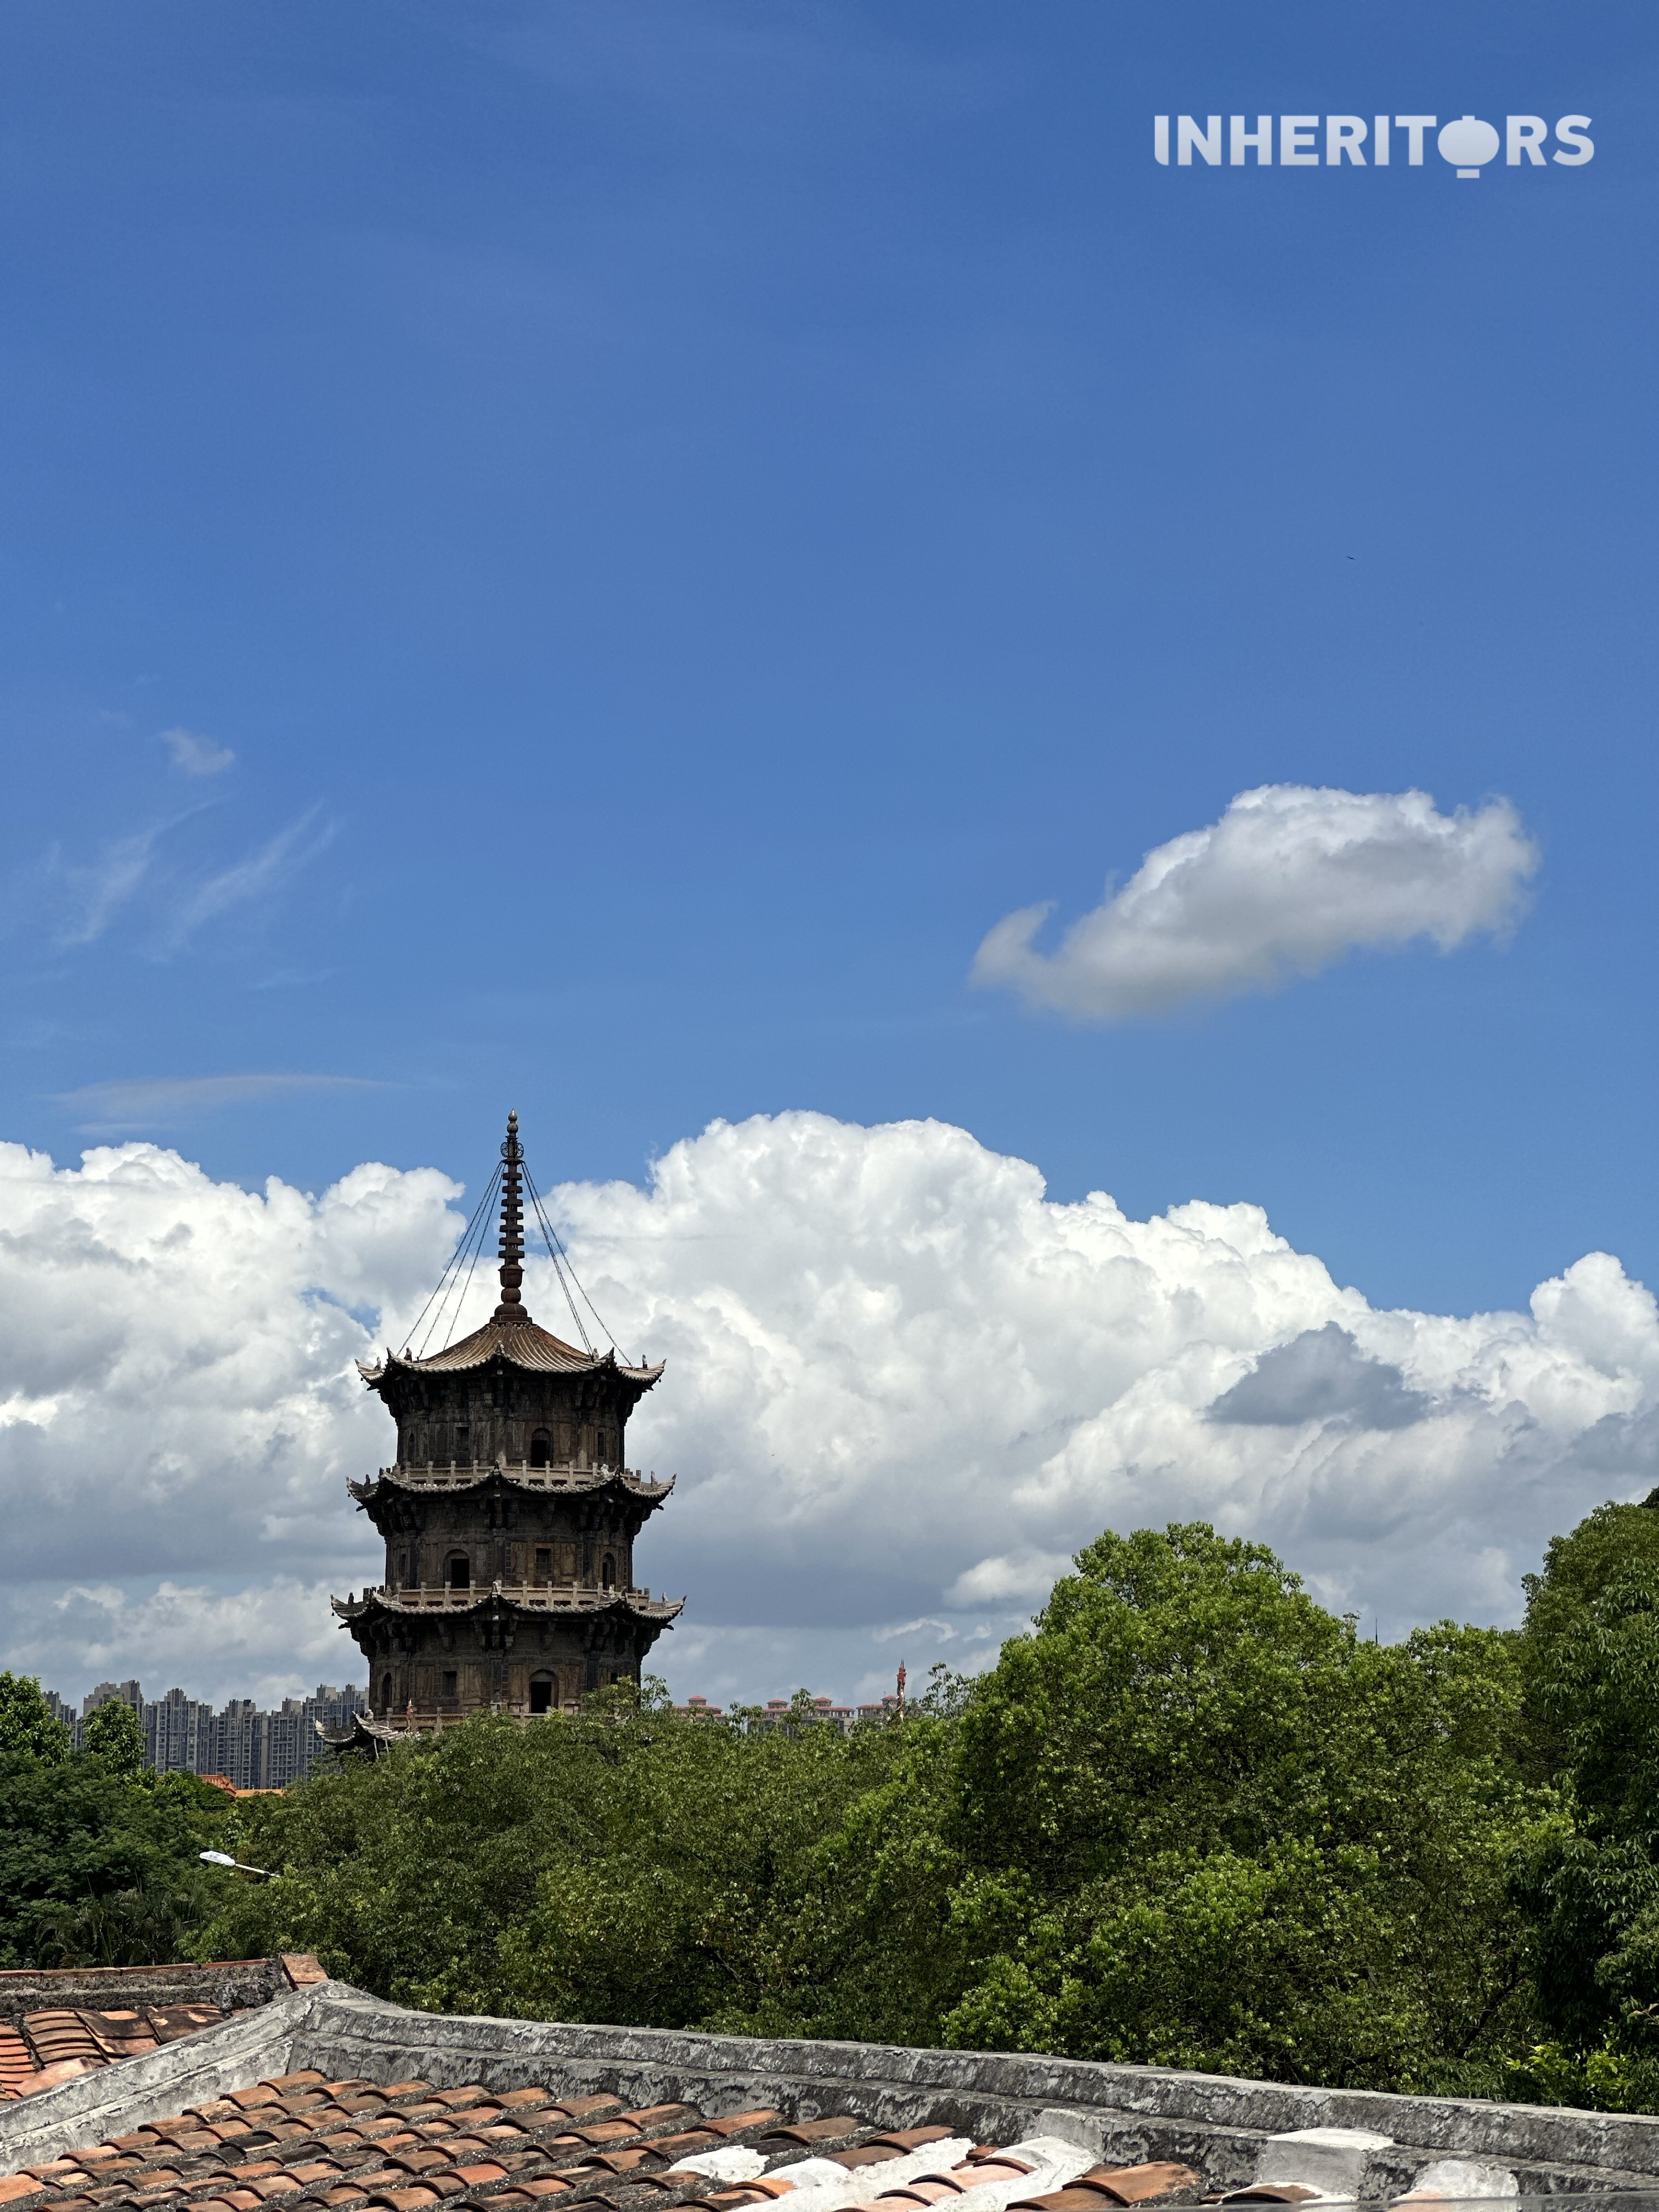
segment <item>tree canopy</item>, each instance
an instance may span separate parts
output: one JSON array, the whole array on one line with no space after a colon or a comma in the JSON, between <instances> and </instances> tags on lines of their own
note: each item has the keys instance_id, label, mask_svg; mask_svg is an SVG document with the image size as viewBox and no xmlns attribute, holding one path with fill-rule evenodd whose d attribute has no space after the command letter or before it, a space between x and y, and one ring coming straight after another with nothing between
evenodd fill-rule
<instances>
[{"instance_id":1,"label":"tree canopy","mask_svg":"<svg viewBox=\"0 0 1659 2212\"><path fill-rule=\"evenodd\" d=\"M31 1683L0 1676L0 1962L316 1951L332 1972L396 2001L431 2009L1044 2051L1310 2081L1654 2109L1659 2094L1659 1510L1608 1504L1549 1547L1518 1632L1437 1624L1384 1647L1319 1604L1270 1551L1195 1523L1100 1537L981 1677L940 1678L908 1714L838 1735L799 1698L786 1725L676 1716L659 1685L599 1692L579 1716L478 1717L236 1806L191 1778L146 1775L134 1716L118 1704L91 1716L76 1755ZM195 1854L216 1841L277 1878L205 1877Z\"/></svg>"},{"instance_id":2,"label":"tree canopy","mask_svg":"<svg viewBox=\"0 0 1659 2212\"><path fill-rule=\"evenodd\" d=\"M1522 1918L1504 1883L1510 1856L1553 1818L1550 1790L1526 1776L1517 1754L1522 1683L1515 1637L1445 1625L1392 1648L1364 1644L1265 1549L1194 1526L1102 1537L981 1680L945 1685L902 1725L870 1724L846 1740L801 1716L789 1731L684 1718L619 1690L580 1720L531 1728L484 1717L240 1812L244 1853L283 1870L280 1882L236 1890L205 1938L213 1948L314 1948L337 1972L406 2003L570 2018L1051 2051L1335 2082L1483 2087L1521 2036L1528 2007Z\"/></svg>"},{"instance_id":3,"label":"tree canopy","mask_svg":"<svg viewBox=\"0 0 1659 2212\"><path fill-rule=\"evenodd\" d=\"M70 1747L69 1733L47 1706L37 1679L0 1671L0 1760L9 1755L20 1755L55 1765L68 1760Z\"/></svg>"},{"instance_id":4,"label":"tree canopy","mask_svg":"<svg viewBox=\"0 0 1659 2212\"><path fill-rule=\"evenodd\" d=\"M210 1893L197 1852L215 1843L228 1816L224 1793L190 1775L152 1775L143 1768L143 1738L130 1707L117 1704L88 1715L86 1734L92 1747L72 1756L68 1732L49 1712L34 1683L0 1675L0 1966L142 1964L186 1955L192 1933L210 1911Z\"/></svg>"}]
</instances>

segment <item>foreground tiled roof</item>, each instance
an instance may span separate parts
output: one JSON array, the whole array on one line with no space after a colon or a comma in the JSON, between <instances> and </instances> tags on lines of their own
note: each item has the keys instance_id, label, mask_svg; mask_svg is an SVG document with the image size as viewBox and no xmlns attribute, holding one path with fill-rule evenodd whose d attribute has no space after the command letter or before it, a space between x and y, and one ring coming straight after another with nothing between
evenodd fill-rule
<instances>
[{"instance_id":1,"label":"foreground tiled roof","mask_svg":"<svg viewBox=\"0 0 1659 2212\"><path fill-rule=\"evenodd\" d=\"M88 2072L148 2053L222 2023L232 2010L248 2010L276 1996L320 1984L327 1978L314 1958L293 1954L280 1958L146 1969L74 1969L0 1972L0 2104L37 2094Z\"/></svg>"},{"instance_id":2,"label":"foreground tiled roof","mask_svg":"<svg viewBox=\"0 0 1659 2212\"><path fill-rule=\"evenodd\" d=\"M1005 2148L975 2144L941 2124L888 2132L846 2113L791 2122L772 2107L711 2117L684 2101L628 2110L615 2095L560 2098L543 2084L491 2092L476 2083L443 2091L415 2078L381 2087L302 2069L0 2179L0 2204L9 2212L63 2212L86 2204L105 2212L256 2212L276 2198L371 2212L426 2212L434 2206L488 2206L495 2212L533 2212L556 2198L562 2212L630 2212L696 2201L720 2212L790 2199L789 2212L840 2212L842 2207L910 2212L951 2199L963 2212L1104 2212L1104 2208L1198 2194L1199 2175L1167 2161L1108 2169L1064 2141L1040 2137Z\"/></svg>"},{"instance_id":3,"label":"foreground tiled roof","mask_svg":"<svg viewBox=\"0 0 1659 2212\"><path fill-rule=\"evenodd\" d=\"M1121 2203L1437 2204L1507 2198L1513 2212L1571 2193L1581 2211L1659 2212L1659 2118L1243 2080L1028 2054L953 2051L413 2013L326 1979L276 1996L233 1997L238 2016L0 2106L0 2212L63 2212L82 2203L102 2212L256 2212L278 2197L342 2212L667 2212L683 2203L733 2212L1097 2212Z\"/></svg>"}]
</instances>

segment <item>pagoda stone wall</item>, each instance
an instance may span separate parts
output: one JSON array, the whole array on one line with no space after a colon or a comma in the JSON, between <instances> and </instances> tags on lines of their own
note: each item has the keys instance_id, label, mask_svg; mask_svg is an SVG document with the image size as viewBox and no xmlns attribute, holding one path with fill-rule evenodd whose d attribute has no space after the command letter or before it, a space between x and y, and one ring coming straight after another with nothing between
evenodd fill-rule
<instances>
[{"instance_id":1,"label":"pagoda stone wall","mask_svg":"<svg viewBox=\"0 0 1659 2212\"><path fill-rule=\"evenodd\" d=\"M493 1583L539 1586L559 1583L628 1589L633 1581L633 1540L646 1510L619 1498L614 1490L575 1496L523 1491L506 1483L486 1482L477 1489L458 1492L389 1492L376 1516L387 1541L384 1583L388 1590L453 1586L451 1563L462 1559L467 1563L466 1586L486 1589Z\"/></svg>"},{"instance_id":2,"label":"pagoda stone wall","mask_svg":"<svg viewBox=\"0 0 1659 2212\"><path fill-rule=\"evenodd\" d=\"M511 1369L499 1374L477 1370L399 1376L386 1395L398 1423L398 1459L402 1464L489 1464L504 1455L508 1462L595 1466L624 1464L626 1426L632 1395L603 1375L566 1376Z\"/></svg>"},{"instance_id":3,"label":"pagoda stone wall","mask_svg":"<svg viewBox=\"0 0 1659 2212\"><path fill-rule=\"evenodd\" d=\"M423 1723L492 1708L515 1713L565 1710L590 1691L640 1675L644 1641L635 1623L604 1617L558 1616L532 1621L519 1614L486 1611L454 1619L402 1621L383 1616L360 1637L370 1668L370 1696L376 1711L396 1717L412 1705Z\"/></svg>"}]
</instances>

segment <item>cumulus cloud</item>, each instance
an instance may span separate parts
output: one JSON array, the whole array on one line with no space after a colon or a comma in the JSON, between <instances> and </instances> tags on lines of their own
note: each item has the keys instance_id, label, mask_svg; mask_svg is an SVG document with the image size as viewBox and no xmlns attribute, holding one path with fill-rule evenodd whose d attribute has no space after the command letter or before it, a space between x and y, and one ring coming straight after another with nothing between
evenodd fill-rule
<instances>
[{"instance_id":1,"label":"cumulus cloud","mask_svg":"<svg viewBox=\"0 0 1659 2212\"><path fill-rule=\"evenodd\" d=\"M1052 953L1035 943L1052 904L1032 905L1005 916L982 940L972 975L980 986L1012 988L1028 1001L1083 1020L1115 1021L1155 1014L1189 1000L1229 998L1322 971L1356 948L1395 948L1425 938L1445 953L1480 933L1503 934L1515 921L1540 855L1507 799L1443 815L1425 793L1360 793L1279 784L1239 793L1215 824L1176 837L1147 854L1130 881L1070 926Z\"/></svg>"},{"instance_id":2,"label":"cumulus cloud","mask_svg":"<svg viewBox=\"0 0 1659 2212\"><path fill-rule=\"evenodd\" d=\"M174 766L182 773L195 777L210 777L223 773L234 763L235 753L213 738L179 726L161 732L161 741L168 749Z\"/></svg>"},{"instance_id":3,"label":"cumulus cloud","mask_svg":"<svg viewBox=\"0 0 1659 2212\"><path fill-rule=\"evenodd\" d=\"M767 1697L805 1683L842 1697L878 1694L902 1657L915 1684L931 1657L982 1665L1097 1531L1197 1516L1275 1544L1325 1601L1382 1620L1385 1635L1439 1615L1510 1620L1546 1540L1607 1496L1642 1496L1659 1478L1659 1310L1611 1255L1592 1253L1537 1288L1527 1310L1457 1317L1375 1308L1273 1232L1259 1207L1193 1202L1136 1222L1103 1194L1055 1204L1036 1170L939 1122L861 1127L797 1113L711 1128L670 1150L647 1184L563 1185L552 1196L583 1279L629 1350L669 1361L630 1430L630 1458L681 1480L640 1543L641 1578L690 1601L658 1656L678 1691ZM365 1165L315 1199L274 1182L251 1195L149 1144L94 1150L71 1171L17 1147L0 1148L0 1504L9 1534L0 1650L72 1692L106 1674L178 1678L198 1695L343 1678L356 1653L329 1624L322 1594L377 1577L380 1554L342 1486L387 1457L392 1431L350 1363L409 1327L459 1228L459 1188L439 1173ZM556 1328L561 1304L549 1271L530 1267L531 1307ZM495 1296L480 1283L457 1328L473 1325Z\"/></svg>"},{"instance_id":4,"label":"cumulus cloud","mask_svg":"<svg viewBox=\"0 0 1659 2212\"><path fill-rule=\"evenodd\" d=\"M1250 1371L1213 1401L1207 1412L1211 1420L1274 1426L1298 1426L1310 1420L1346 1420L1364 1429L1393 1429L1422 1419L1432 1402L1423 1392L1407 1388L1400 1367L1365 1356L1349 1331L1332 1322L1266 1352Z\"/></svg>"}]
</instances>

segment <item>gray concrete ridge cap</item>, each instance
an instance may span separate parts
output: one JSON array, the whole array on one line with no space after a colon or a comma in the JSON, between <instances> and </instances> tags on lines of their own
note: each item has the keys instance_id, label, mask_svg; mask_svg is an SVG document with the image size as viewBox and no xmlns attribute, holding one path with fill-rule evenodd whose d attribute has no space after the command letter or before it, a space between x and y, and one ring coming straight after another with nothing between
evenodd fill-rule
<instances>
[{"instance_id":1,"label":"gray concrete ridge cap","mask_svg":"<svg viewBox=\"0 0 1659 2212\"><path fill-rule=\"evenodd\" d=\"M0 2108L0 2173L124 2133L265 2078L306 2068L384 2083L416 2075L447 2088L474 2081L501 2090L540 2080L566 2094L613 2091L634 2104L688 2100L714 2114L769 2103L795 2119L846 2111L886 2127L945 2121L988 2141L1055 2134L1118 2162L1176 2155L1198 2166L1212 2189L1254 2180L1260 2165L1283 2166L1290 2145L1273 2141L1306 2130L1358 2130L1364 2196L1390 2196L1410 2185L1429 2164L1455 2157L1509 2167L1523 2192L1655 2187L1659 2172L1659 2118L1319 2088L1037 2056L934 2051L846 2043L770 2040L646 2029L428 2014L391 2005L332 1980L279 1998L211 2028Z\"/></svg>"}]
</instances>

